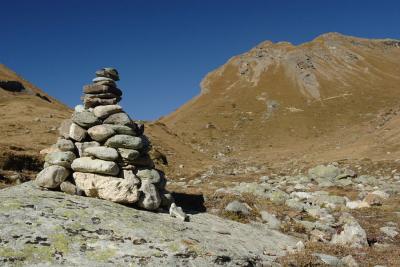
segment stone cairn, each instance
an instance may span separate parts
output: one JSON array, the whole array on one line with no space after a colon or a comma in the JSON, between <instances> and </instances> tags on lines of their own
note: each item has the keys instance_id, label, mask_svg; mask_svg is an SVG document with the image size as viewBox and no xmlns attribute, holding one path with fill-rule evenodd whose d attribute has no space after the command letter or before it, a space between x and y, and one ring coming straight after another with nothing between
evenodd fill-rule
<instances>
[{"instance_id":1,"label":"stone cairn","mask_svg":"<svg viewBox=\"0 0 400 267\"><path fill-rule=\"evenodd\" d=\"M97 72L92 84L84 86L83 105L77 105L71 119L63 121L59 129L60 136L57 142L46 156L44 168L37 176L36 183L41 187L60 190L67 193L99 198L119 203L132 204L147 210L169 209L171 215L183 220L187 218L180 207L175 205L172 195L165 189L166 181L164 174L156 169L148 153L151 147L150 142L144 134L144 125L135 123L123 110L118 104L122 96L122 92L115 83L120 79L117 70L110 68L103 68Z\"/></svg>"}]
</instances>

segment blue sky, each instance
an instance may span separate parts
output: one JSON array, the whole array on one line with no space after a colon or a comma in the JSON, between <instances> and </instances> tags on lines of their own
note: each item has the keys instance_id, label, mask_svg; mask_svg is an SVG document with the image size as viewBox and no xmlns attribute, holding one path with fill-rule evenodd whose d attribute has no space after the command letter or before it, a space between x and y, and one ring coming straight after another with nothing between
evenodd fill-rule
<instances>
[{"instance_id":1,"label":"blue sky","mask_svg":"<svg viewBox=\"0 0 400 267\"><path fill-rule=\"evenodd\" d=\"M121 78L119 86L124 92L123 107L134 119L155 119L171 112L199 93L199 83L206 73L220 66L231 57L244 52L265 40L288 41L297 44L311 40L320 34L333 31L361 37L400 39L400 1L363 1L283 0L278 1L226 0L161 0L157 1L147 0L79 1L75 0L61 1L47 0L27 1L14 0L1 3L0 61L53 96L72 107L80 102L82 86L90 82L98 68L111 65L119 70Z\"/></svg>"}]
</instances>

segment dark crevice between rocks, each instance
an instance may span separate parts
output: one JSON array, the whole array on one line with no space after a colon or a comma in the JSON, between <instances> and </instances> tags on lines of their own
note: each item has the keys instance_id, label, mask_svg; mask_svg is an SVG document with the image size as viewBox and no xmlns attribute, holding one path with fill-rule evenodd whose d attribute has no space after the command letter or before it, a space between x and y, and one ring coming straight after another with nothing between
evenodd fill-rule
<instances>
[{"instance_id":1,"label":"dark crevice between rocks","mask_svg":"<svg viewBox=\"0 0 400 267\"><path fill-rule=\"evenodd\" d=\"M43 161L38 157L30 155L22 154L6 153L2 155L3 159L3 162L0 162L0 168L4 170L21 171L25 170L38 172L42 169Z\"/></svg>"},{"instance_id":2,"label":"dark crevice between rocks","mask_svg":"<svg viewBox=\"0 0 400 267\"><path fill-rule=\"evenodd\" d=\"M206 208L204 204L205 202L204 198L202 194L193 194L181 193L173 192L172 194L174 198L177 205L178 206L182 207L183 210L189 214L193 214L202 213L206 212Z\"/></svg>"}]
</instances>

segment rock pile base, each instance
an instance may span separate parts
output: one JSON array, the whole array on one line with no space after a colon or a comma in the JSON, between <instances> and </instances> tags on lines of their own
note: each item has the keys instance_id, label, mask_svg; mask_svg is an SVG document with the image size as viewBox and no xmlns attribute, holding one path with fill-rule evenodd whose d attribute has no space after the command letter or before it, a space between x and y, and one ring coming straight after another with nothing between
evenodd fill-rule
<instances>
[{"instance_id":1,"label":"rock pile base","mask_svg":"<svg viewBox=\"0 0 400 267\"><path fill-rule=\"evenodd\" d=\"M128 116L118 104L122 96L122 91L118 89L116 83L119 79L118 71L111 68L105 68L96 72L96 77L92 84L84 86L83 104L76 107L71 119L63 122L59 130L60 136L57 142L46 157L44 169L37 176L36 183L41 187L61 190L67 193L83 195L126 204L135 204L141 208L149 210L156 210L160 208L170 208L173 201L172 195L165 190L166 180L164 174L156 169L148 153L151 147L150 141L144 134L144 126L136 123ZM186 215L174 204L170 210L172 216L185 219Z\"/></svg>"}]
</instances>

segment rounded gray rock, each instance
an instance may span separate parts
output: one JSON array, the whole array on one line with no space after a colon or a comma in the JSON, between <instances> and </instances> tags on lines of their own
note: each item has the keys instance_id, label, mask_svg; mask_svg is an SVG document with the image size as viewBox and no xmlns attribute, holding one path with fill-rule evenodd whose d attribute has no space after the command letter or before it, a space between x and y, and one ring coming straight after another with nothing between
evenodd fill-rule
<instances>
[{"instance_id":1,"label":"rounded gray rock","mask_svg":"<svg viewBox=\"0 0 400 267\"><path fill-rule=\"evenodd\" d=\"M85 150L86 149L90 147L96 147L100 146L100 143L96 141L92 141L90 142L86 142L80 143L82 142L76 142L75 144L77 148L79 156L82 157Z\"/></svg>"},{"instance_id":2,"label":"rounded gray rock","mask_svg":"<svg viewBox=\"0 0 400 267\"><path fill-rule=\"evenodd\" d=\"M84 111L80 112L74 112L73 116L72 117L73 122L86 129L87 129L96 125L102 124L101 123L101 121L92 113L94 112L87 111Z\"/></svg>"},{"instance_id":3,"label":"rounded gray rock","mask_svg":"<svg viewBox=\"0 0 400 267\"><path fill-rule=\"evenodd\" d=\"M49 188L54 188L59 187L62 182L66 180L70 173L69 170L61 166L56 165L52 165L42 170L37 176L35 182L38 185L42 187Z\"/></svg>"},{"instance_id":4,"label":"rounded gray rock","mask_svg":"<svg viewBox=\"0 0 400 267\"><path fill-rule=\"evenodd\" d=\"M60 186L61 191L69 194L73 195L77 194L77 189L75 185L70 182L66 181L65 181L61 183Z\"/></svg>"},{"instance_id":5,"label":"rounded gray rock","mask_svg":"<svg viewBox=\"0 0 400 267\"><path fill-rule=\"evenodd\" d=\"M150 183L155 184L159 182L160 182L161 178L160 174L157 170L153 169L141 169L137 171L136 176L140 178L143 182L145 180L149 182Z\"/></svg>"},{"instance_id":6,"label":"rounded gray rock","mask_svg":"<svg viewBox=\"0 0 400 267\"><path fill-rule=\"evenodd\" d=\"M75 150L75 146L73 142L70 140L63 139L59 139L56 144L56 147L61 151L73 151Z\"/></svg>"},{"instance_id":7,"label":"rounded gray rock","mask_svg":"<svg viewBox=\"0 0 400 267\"><path fill-rule=\"evenodd\" d=\"M96 147L92 147L86 148L84 152L83 153L84 156L89 156L104 160L110 161L114 161L118 159L119 158L119 154L116 149L108 147L105 147L100 146Z\"/></svg>"},{"instance_id":8,"label":"rounded gray rock","mask_svg":"<svg viewBox=\"0 0 400 267\"><path fill-rule=\"evenodd\" d=\"M75 159L72 163L71 167L75 172L92 173L96 173L101 174L112 175L114 176L118 174L120 170L117 164L111 161L107 161L98 159L93 159L89 157L82 157Z\"/></svg>"},{"instance_id":9,"label":"rounded gray rock","mask_svg":"<svg viewBox=\"0 0 400 267\"><path fill-rule=\"evenodd\" d=\"M135 127L132 127L136 124L132 124L132 126L127 126L123 125L109 124L104 124L102 125L106 125L110 127L118 134L128 135L137 136L139 135L136 130Z\"/></svg>"},{"instance_id":10,"label":"rounded gray rock","mask_svg":"<svg viewBox=\"0 0 400 267\"><path fill-rule=\"evenodd\" d=\"M130 161L132 161L136 159L140 156L140 152L136 150L123 148L119 148L117 149L122 159L129 162Z\"/></svg>"},{"instance_id":11,"label":"rounded gray rock","mask_svg":"<svg viewBox=\"0 0 400 267\"><path fill-rule=\"evenodd\" d=\"M61 166L66 168L70 168L71 164L76 157L74 153L70 151L61 151L59 152L53 152L46 155L45 160L49 165L56 165Z\"/></svg>"},{"instance_id":12,"label":"rounded gray rock","mask_svg":"<svg viewBox=\"0 0 400 267\"><path fill-rule=\"evenodd\" d=\"M122 111L122 107L118 105L107 105L103 106L98 106L93 109L93 114L97 117L103 119L111 115L116 113L120 113Z\"/></svg>"},{"instance_id":13,"label":"rounded gray rock","mask_svg":"<svg viewBox=\"0 0 400 267\"><path fill-rule=\"evenodd\" d=\"M87 133L85 129L74 123L73 122L70 126L69 134L70 138L74 140L79 142L83 140L86 136L86 132Z\"/></svg>"},{"instance_id":14,"label":"rounded gray rock","mask_svg":"<svg viewBox=\"0 0 400 267\"><path fill-rule=\"evenodd\" d=\"M155 185L150 183L147 181L142 181L142 184L139 191L142 192L138 202L138 206L145 209L150 210L155 210L160 207L161 203L161 198Z\"/></svg>"},{"instance_id":15,"label":"rounded gray rock","mask_svg":"<svg viewBox=\"0 0 400 267\"><path fill-rule=\"evenodd\" d=\"M143 144L142 143L142 139L139 137L132 136L128 135L115 135L107 140L105 144L107 146L115 148L121 148L134 149L134 150L142 148Z\"/></svg>"},{"instance_id":16,"label":"rounded gray rock","mask_svg":"<svg viewBox=\"0 0 400 267\"><path fill-rule=\"evenodd\" d=\"M104 124L124 125L127 126L132 124L132 121L126 113L123 112L117 113L111 115L107 118L104 120Z\"/></svg>"},{"instance_id":17,"label":"rounded gray rock","mask_svg":"<svg viewBox=\"0 0 400 267\"><path fill-rule=\"evenodd\" d=\"M102 124L104 125L100 125L94 126L88 129L88 133L93 140L100 142L104 141L112 136L116 134L116 133L110 125L108 125Z\"/></svg>"}]
</instances>

